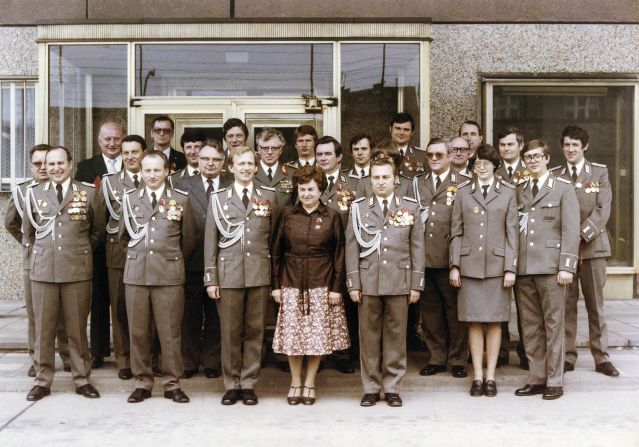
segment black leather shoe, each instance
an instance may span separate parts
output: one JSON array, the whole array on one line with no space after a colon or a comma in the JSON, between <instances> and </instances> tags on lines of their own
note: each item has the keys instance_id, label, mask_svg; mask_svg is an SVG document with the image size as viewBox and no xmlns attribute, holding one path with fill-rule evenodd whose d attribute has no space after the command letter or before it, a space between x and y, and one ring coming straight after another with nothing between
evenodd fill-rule
<instances>
[{"instance_id":1,"label":"black leather shoe","mask_svg":"<svg viewBox=\"0 0 639 447\"><path fill-rule=\"evenodd\" d=\"M254 390L252 389L242 389L241 391L242 397L242 401L244 405L257 405L258 403L258 398Z\"/></svg>"},{"instance_id":2,"label":"black leather shoe","mask_svg":"<svg viewBox=\"0 0 639 447\"><path fill-rule=\"evenodd\" d=\"M190 401L189 397L179 388L177 388L172 390L166 391L164 392L164 396L166 399L170 399L174 402L179 403L189 403Z\"/></svg>"},{"instance_id":3,"label":"black leather shoe","mask_svg":"<svg viewBox=\"0 0 639 447\"><path fill-rule=\"evenodd\" d=\"M496 366L499 367L504 366L509 364L509 358L507 357L498 357Z\"/></svg>"},{"instance_id":4,"label":"black leather shoe","mask_svg":"<svg viewBox=\"0 0 639 447\"><path fill-rule=\"evenodd\" d=\"M427 364L419 373L420 375L425 376L435 375L435 374L446 371L446 366L440 365Z\"/></svg>"},{"instance_id":5,"label":"black leather shoe","mask_svg":"<svg viewBox=\"0 0 639 447\"><path fill-rule=\"evenodd\" d=\"M163 374L161 368L160 368L157 366L153 366L152 369L152 373L154 377L162 377Z\"/></svg>"},{"instance_id":6,"label":"black leather shoe","mask_svg":"<svg viewBox=\"0 0 639 447\"><path fill-rule=\"evenodd\" d=\"M484 389L484 395L488 397L494 397L497 395L497 391L496 382L493 380L488 380L485 382Z\"/></svg>"},{"instance_id":7,"label":"black leather shoe","mask_svg":"<svg viewBox=\"0 0 639 447\"><path fill-rule=\"evenodd\" d=\"M527 358L525 357L521 357L519 360L519 365L520 369L525 370L529 370L529 363Z\"/></svg>"},{"instance_id":8,"label":"black leather shoe","mask_svg":"<svg viewBox=\"0 0 639 447\"><path fill-rule=\"evenodd\" d=\"M534 385L526 384L525 386L516 390L515 393L516 396L531 396L541 394L543 394L545 389L545 385L539 385L541 384Z\"/></svg>"},{"instance_id":9,"label":"black leather shoe","mask_svg":"<svg viewBox=\"0 0 639 447\"><path fill-rule=\"evenodd\" d=\"M71 366L67 364L68 365L63 365L63 371L66 372L71 372Z\"/></svg>"},{"instance_id":10,"label":"black leather shoe","mask_svg":"<svg viewBox=\"0 0 639 447\"><path fill-rule=\"evenodd\" d=\"M36 386L32 387L27 396L27 400L30 401L37 401L41 399L46 396L50 395L50 389L45 387L36 385Z\"/></svg>"},{"instance_id":11,"label":"black leather shoe","mask_svg":"<svg viewBox=\"0 0 639 447\"><path fill-rule=\"evenodd\" d=\"M132 403L137 403L142 402L142 401L151 397L151 391L146 389L140 388L136 388L127 399L127 402Z\"/></svg>"},{"instance_id":12,"label":"black leather shoe","mask_svg":"<svg viewBox=\"0 0 639 447\"><path fill-rule=\"evenodd\" d=\"M193 377L197 372L197 370L195 369L185 369L183 373L183 374L182 378L187 379L189 379Z\"/></svg>"},{"instance_id":13,"label":"black leather shoe","mask_svg":"<svg viewBox=\"0 0 639 447\"><path fill-rule=\"evenodd\" d=\"M122 380L129 380L133 377L132 372L130 368L123 368L118 370L118 378Z\"/></svg>"},{"instance_id":14,"label":"black leather shoe","mask_svg":"<svg viewBox=\"0 0 639 447\"><path fill-rule=\"evenodd\" d=\"M563 394L563 387L546 387L543 393L542 399L547 400L554 400L559 398L564 395Z\"/></svg>"},{"instance_id":15,"label":"black leather shoe","mask_svg":"<svg viewBox=\"0 0 639 447\"><path fill-rule=\"evenodd\" d=\"M452 369L452 376L456 378L462 378L467 377L467 372L466 367L458 365L454 365L456 366L452 366L451 371Z\"/></svg>"},{"instance_id":16,"label":"black leather shoe","mask_svg":"<svg viewBox=\"0 0 639 447\"><path fill-rule=\"evenodd\" d=\"M349 360L343 359L344 360L339 360L336 365L338 370L343 374L354 374L355 371L351 364Z\"/></svg>"},{"instance_id":17,"label":"black leather shoe","mask_svg":"<svg viewBox=\"0 0 639 447\"><path fill-rule=\"evenodd\" d=\"M360 402L360 406L366 407L370 407L375 405L376 403L380 401L380 394L378 393L367 393L365 394L364 394Z\"/></svg>"},{"instance_id":18,"label":"black leather shoe","mask_svg":"<svg viewBox=\"0 0 639 447\"><path fill-rule=\"evenodd\" d=\"M36 373L34 365L33 366L32 364L27 373L28 377L36 377Z\"/></svg>"},{"instance_id":19,"label":"black leather shoe","mask_svg":"<svg viewBox=\"0 0 639 447\"><path fill-rule=\"evenodd\" d=\"M241 391L236 389L232 389L226 391L221 400L221 404L224 405L234 405L241 397Z\"/></svg>"},{"instance_id":20,"label":"black leather shoe","mask_svg":"<svg viewBox=\"0 0 639 447\"><path fill-rule=\"evenodd\" d=\"M395 407L401 407L403 404L402 400L399 394L395 393L385 393L385 399L387 403L388 406Z\"/></svg>"},{"instance_id":21,"label":"black leather shoe","mask_svg":"<svg viewBox=\"0 0 639 447\"><path fill-rule=\"evenodd\" d=\"M574 364L567 361L565 361L564 364L564 373L574 371L575 367Z\"/></svg>"},{"instance_id":22,"label":"black leather shoe","mask_svg":"<svg viewBox=\"0 0 639 447\"><path fill-rule=\"evenodd\" d=\"M86 384L75 389L76 393L77 394L81 395L84 397L92 399L99 398L100 396L99 392L98 391L93 385L89 384Z\"/></svg>"},{"instance_id":23,"label":"black leather shoe","mask_svg":"<svg viewBox=\"0 0 639 447\"><path fill-rule=\"evenodd\" d=\"M598 365L596 365L596 372L598 372L608 376L614 377L618 377L620 374L619 372L614 366L611 362L605 362Z\"/></svg>"},{"instance_id":24,"label":"black leather shoe","mask_svg":"<svg viewBox=\"0 0 639 447\"><path fill-rule=\"evenodd\" d=\"M92 369L96 369L102 367L104 363L103 357L94 357L93 356L91 365Z\"/></svg>"},{"instance_id":25,"label":"black leather shoe","mask_svg":"<svg viewBox=\"0 0 639 447\"><path fill-rule=\"evenodd\" d=\"M210 368L205 368L204 371L205 376L208 378L218 378L220 377L220 373L218 369Z\"/></svg>"},{"instance_id":26,"label":"black leather shoe","mask_svg":"<svg viewBox=\"0 0 639 447\"><path fill-rule=\"evenodd\" d=\"M474 380L472 383L470 390L470 396L475 397L479 397L483 395L483 384L481 380Z\"/></svg>"}]
</instances>

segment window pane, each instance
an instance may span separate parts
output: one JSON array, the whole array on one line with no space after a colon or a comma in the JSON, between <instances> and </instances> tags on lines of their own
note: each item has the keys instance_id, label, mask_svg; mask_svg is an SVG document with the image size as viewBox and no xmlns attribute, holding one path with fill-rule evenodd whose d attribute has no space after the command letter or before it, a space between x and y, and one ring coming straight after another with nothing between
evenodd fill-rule
<instances>
[{"instance_id":1,"label":"window pane","mask_svg":"<svg viewBox=\"0 0 639 447\"><path fill-rule=\"evenodd\" d=\"M409 112L419 124L420 59L419 44L393 44L372 43L368 44L342 44L341 49L341 133L343 143L348 143L354 134L361 132L370 134L374 141L389 137L388 124L396 112ZM418 142L419 128L415 129L413 145ZM349 144L343 144L346 149Z\"/></svg>"},{"instance_id":2,"label":"window pane","mask_svg":"<svg viewBox=\"0 0 639 447\"><path fill-rule=\"evenodd\" d=\"M28 157L28 152L34 141L35 137L35 81L0 81L0 101L2 105L1 136L0 145L2 149L1 158L1 170L0 175L4 183L9 183L13 180L20 180L31 175L27 171L28 166L25 162Z\"/></svg>"},{"instance_id":3,"label":"window pane","mask_svg":"<svg viewBox=\"0 0 639 447\"><path fill-rule=\"evenodd\" d=\"M114 121L126 128L127 120L127 54L125 45L67 45L63 46L50 46L49 91L49 143L63 145L70 149L77 161L90 157L99 152L99 148L96 143L100 125L107 121Z\"/></svg>"},{"instance_id":4,"label":"window pane","mask_svg":"<svg viewBox=\"0 0 639 447\"><path fill-rule=\"evenodd\" d=\"M611 240L613 255L608 261L611 266L632 266L633 224L633 127L634 91L632 86L546 86L533 85L529 86L494 86L493 133L495 137L500 128L515 126L523 131L526 141L535 138L543 138L551 147L551 167L565 163L559 140L562 131L566 125L579 125L587 130L590 137L589 148L586 153L586 158L591 161L607 164L613 193L612 211L608 224Z\"/></svg>"},{"instance_id":5,"label":"window pane","mask_svg":"<svg viewBox=\"0 0 639 447\"><path fill-rule=\"evenodd\" d=\"M223 44L184 44L168 45L147 44L136 46L136 96L297 96L307 93L324 96L332 95L333 65L332 60L332 44L255 44L245 45Z\"/></svg>"}]
</instances>

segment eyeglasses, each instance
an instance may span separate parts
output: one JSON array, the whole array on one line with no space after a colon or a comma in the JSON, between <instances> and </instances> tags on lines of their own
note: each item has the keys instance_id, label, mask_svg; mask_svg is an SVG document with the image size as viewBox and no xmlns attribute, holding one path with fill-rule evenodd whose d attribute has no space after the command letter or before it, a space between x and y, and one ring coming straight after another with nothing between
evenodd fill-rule
<instances>
[{"instance_id":1,"label":"eyeglasses","mask_svg":"<svg viewBox=\"0 0 639 447\"><path fill-rule=\"evenodd\" d=\"M427 155L427 158L432 160L444 158L447 155L443 153L437 153L429 152L425 155Z\"/></svg>"},{"instance_id":2,"label":"eyeglasses","mask_svg":"<svg viewBox=\"0 0 639 447\"><path fill-rule=\"evenodd\" d=\"M451 149L451 153L465 153L469 151L469 148L467 147L454 147L452 148Z\"/></svg>"},{"instance_id":3,"label":"eyeglasses","mask_svg":"<svg viewBox=\"0 0 639 447\"><path fill-rule=\"evenodd\" d=\"M475 160L474 167L476 168L485 169L489 168L494 167L493 163L487 160L477 160L476 162Z\"/></svg>"},{"instance_id":4,"label":"eyeglasses","mask_svg":"<svg viewBox=\"0 0 639 447\"><path fill-rule=\"evenodd\" d=\"M220 163L225 159L221 158L216 158L204 157L200 157L200 160L205 162L206 163Z\"/></svg>"},{"instance_id":5,"label":"eyeglasses","mask_svg":"<svg viewBox=\"0 0 639 447\"><path fill-rule=\"evenodd\" d=\"M523 157L525 162L528 163L534 160L535 161L541 161L545 156L544 154L540 153L535 153L533 154L525 154Z\"/></svg>"},{"instance_id":6,"label":"eyeglasses","mask_svg":"<svg viewBox=\"0 0 639 447\"><path fill-rule=\"evenodd\" d=\"M267 152L277 152L281 150L282 148L282 146L275 146L271 147L263 146L258 146L258 149Z\"/></svg>"},{"instance_id":7,"label":"eyeglasses","mask_svg":"<svg viewBox=\"0 0 639 447\"><path fill-rule=\"evenodd\" d=\"M174 131L172 129L168 128L154 128L152 129L153 133L162 134L170 134Z\"/></svg>"}]
</instances>

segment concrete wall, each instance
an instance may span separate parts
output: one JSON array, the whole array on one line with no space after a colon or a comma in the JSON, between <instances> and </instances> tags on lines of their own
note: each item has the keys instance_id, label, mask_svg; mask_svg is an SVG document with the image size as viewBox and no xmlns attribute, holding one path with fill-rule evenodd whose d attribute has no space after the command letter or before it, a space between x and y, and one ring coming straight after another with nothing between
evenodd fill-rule
<instances>
[{"instance_id":1,"label":"concrete wall","mask_svg":"<svg viewBox=\"0 0 639 447\"><path fill-rule=\"evenodd\" d=\"M0 286L0 300L15 299L24 298L23 289L21 261L21 249L20 245L3 227L0 231L0 247L2 247L0 254L0 278L2 278ZM10 197L9 193L0 193L0 215L4 218Z\"/></svg>"},{"instance_id":2,"label":"concrete wall","mask_svg":"<svg viewBox=\"0 0 639 447\"><path fill-rule=\"evenodd\" d=\"M38 54L36 40L36 27L0 27L0 76L38 76Z\"/></svg>"}]
</instances>

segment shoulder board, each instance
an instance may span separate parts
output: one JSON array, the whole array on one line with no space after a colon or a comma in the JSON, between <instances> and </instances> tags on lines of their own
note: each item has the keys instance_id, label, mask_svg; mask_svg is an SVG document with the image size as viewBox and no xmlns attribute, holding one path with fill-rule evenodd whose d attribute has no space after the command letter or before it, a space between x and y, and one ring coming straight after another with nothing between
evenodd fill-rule
<instances>
[{"instance_id":1,"label":"shoulder board","mask_svg":"<svg viewBox=\"0 0 639 447\"><path fill-rule=\"evenodd\" d=\"M463 182L457 186L457 189L464 187L472 183L471 180L467 180Z\"/></svg>"},{"instance_id":2,"label":"shoulder board","mask_svg":"<svg viewBox=\"0 0 639 447\"><path fill-rule=\"evenodd\" d=\"M365 201L366 197L362 197L358 198L352 201L352 203L356 203L360 202Z\"/></svg>"},{"instance_id":3,"label":"shoulder board","mask_svg":"<svg viewBox=\"0 0 639 447\"><path fill-rule=\"evenodd\" d=\"M410 197L404 196L403 195L402 199L409 202L418 203L416 199Z\"/></svg>"},{"instance_id":4,"label":"shoulder board","mask_svg":"<svg viewBox=\"0 0 639 447\"><path fill-rule=\"evenodd\" d=\"M426 150L421 148L422 147L413 146L413 149L424 152Z\"/></svg>"},{"instance_id":5,"label":"shoulder board","mask_svg":"<svg viewBox=\"0 0 639 447\"><path fill-rule=\"evenodd\" d=\"M296 168L296 161L294 160L292 161L290 161L285 164L285 165L289 167Z\"/></svg>"},{"instance_id":6,"label":"shoulder board","mask_svg":"<svg viewBox=\"0 0 639 447\"><path fill-rule=\"evenodd\" d=\"M30 188L31 188L38 185L38 183L34 180L25 187Z\"/></svg>"},{"instance_id":7,"label":"shoulder board","mask_svg":"<svg viewBox=\"0 0 639 447\"><path fill-rule=\"evenodd\" d=\"M227 188L225 187L223 188L221 188L216 191L214 191L214 194L218 194L226 191Z\"/></svg>"},{"instance_id":8,"label":"shoulder board","mask_svg":"<svg viewBox=\"0 0 639 447\"><path fill-rule=\"evenodd\" d=\"M174 188L173 189L174 191L188 196L189 193L180 189Z\"/></svg>"},{"instance_id":9,"label":"shoulder board","mask_svg":"<svg viewBox=\"0 0 639 447\"><path fill-rule=\"evenodd\" d=\"M340 174L340 179L342 183L345 183L346 181L346 177L344 177L344 176Z\"/></svg>"},{"instance_id":10,"label":"shoulder board","mask_svg":"<svg viewBox=\"0 0 639 447\"><path fill-rule=\"evenodd\" d=\"M604 163L591 162L591 165L603 168L607 168L607 165L603 164Z\"/></svg>"},{"instance_id":11,"label":"shoulder board","mask_svg":"<svg viewBox=\"0 0 639 447\"><path fill-rule=\"evenodd\" d=\"M558 165L560 166L556 166L550 169L549 168L549 172L556 171L554 170L561 169L562 167L562 165Z\"/></svg>"},{"instance_id":12,"label":"shoulder board","mask_svg":"<svg viewBox=\"0 0 639 447\"><path fill-rule=\"evenodd\" d=\"M516 189L514 185L500 178L500 180L499 184L500 184L507 187L511 189Z\"/></svg>"},{"instance_id":13,"label":"shoulder board","mask_svg":"<svg viewBox=\"0 0 639 447\"><path fill-rule=\"evenodd\" d=\"M425 177L424 180L427 180L431 178L431 174L430 172L425 174L424 173Z\"/></svg>"},{"instance_id":14,"label":"shoulder board","mask_svg":"<svg viewBox=\"0 0 639 447\"><path fill-rule=\"evenodd\" d=\"M457 175L470 179L472 179L472 175L466 173L460 172L458 172Z\"/></svg>"},{"instance_id":15,"label":"shoulder board","mask_svg":"<svg viewBox=\"0 0 639 447\"><path fill-rule=\"evenodd\" d=\"M95 185L91 183L86 182L82 182L80 183L88 187L95 188Z\"/></svg>"},{"instance_id":16,"label":"shoulder board","mask_svg":"<svg viewBox=\"0 0 639 447\"><path fill-rule=\"evenodd\" d=\"M132 188L134 189L125 190L125 194L129 194L134 192L135 190L136 192L136 188Z\"/></svg>"},{"instance_id":17,"label":"shoulder board","mask_svg":"<svg viewBox=\"0 0 639 447\"><path fill-rule=\"evenodd\" d=\"M561 177L555 177L555 180L563 183L572 185L572 182L568 180Z\"/></svg>"},{"instance_id":18,"label":"shoulder board","mask_svg":"<svg viewBox=\"0 0 639 447\"><path fill-rule=\"evenodd\" d=\"M349 167L345 168L343 168L342 167L341 172L346 172L350 171L351 168L347 168Z\"/></svg>"},{"instance_id":19,"label":"shoulder board","mask_svg":"<svg viewBox=\"0 0 639 447\"><path fill-rule=\"evenodd\" d=\"M423 172L419 172L414 175L414 177L420 177L431 174L429 173Z\"/></svg>"},{"instance_id":20,"label":"shoulder board","mask_svg":"<svg viewBox=\"0 0 639 447\"><path fill-rule=\"evenodd\" d=\"M26 180L21 182L16 185L17 186L22 186L24 185L29 186L27 184L31 182L35 182L35 180L33 179L28 179Z\"/></svg>"},{"instance_id":21,"label":"shoulder board","mask_svg":"<svg viewBox=\"0 0 639 447\"><path fill-rule=\"evenodd\" d=\"M277 190L273 187L269 187L264 185L259 185L259 189L271 191L275 192Z\"/></svg>"},{"instance_id":22,"label":"shoulder board","mask_svg":"<svg viewBox=\"0 0 639 447\"><path fill-rule=\"evenodd\" d=\"M112 172L110 173L106 173L102 176L105 177L112 176L112 175L120 173L118 172Z\"/></svg>"}]
</instances>

